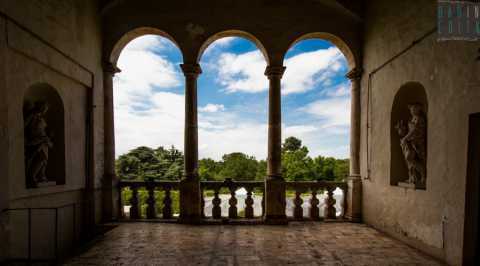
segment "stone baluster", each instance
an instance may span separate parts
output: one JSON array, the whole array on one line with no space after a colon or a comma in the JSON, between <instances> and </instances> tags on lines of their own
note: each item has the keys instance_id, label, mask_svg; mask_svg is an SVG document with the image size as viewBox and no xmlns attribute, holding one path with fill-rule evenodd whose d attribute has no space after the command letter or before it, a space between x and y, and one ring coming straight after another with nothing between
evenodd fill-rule
<instances>
[{"instance_id":1,"label":"stone baluster","mask_svg":"<svg viewBox=\"0 0 480 266\"><path fill-rule=\"evenodd\" d=\"M205 212L205 206L204 191L203 187L201 187L201 195L200 193L201 199L200 197L201 203L201 217L204 218L206 217Z\"/></svg>"},{"instance_id":2,"label":"stone baluster","mask_svg":"<svg viewBox=\"0 0 480 266\"><path fill-rule=\"evenodd\" d=\"M336 219L336 212L335 205L336 201L333 196L333 191L336 189L333 187L328 187L327 190L327 196L325 200L325 209L324 211L325 219Z\"/></svg>"},{"instance_id":3,"label":"stone baluster","mask_svg":"<svg viewBox=\"0 0 480 266\"><path fill-rule=\"evenodd\" d=\"M130 211L130 218L133 219L139 219L140 217L139 203L138 196L138 189L136 186L132 186L134 187L131 187L132 192L132 196L130 202L131 206Z\"/></svg>"},{"instance_id":4,"label":"stone baluster","mask_svg":"<svg viewBox=\"0 0 480 266\"><path fill-rule=\"evenodd\" d=\"M119 187L118 200L119 206L119 210L118 212L119 218L123 219L125 218L124 205L125 205L124 200L122 193L124 189L123 187Z\"/></svg>"},{"instance_id":5,"label":"stone baluster","mask_svg":"<svg viewBox=\"0 0 480 266\"><path fill-rule=\"evenodd\" d=\"M212 209L212 217L215 219L221 219L221 210L220 203L221 205L221 200L219 197L219 195L220 187L214 187L214 197L212 201L213 206Z\"/></svg>"},{"instance_id":6,"label":"stone baluster","mask_svg":"<svg viewBox=\"0 0 480 266\"><path fill-rule=\"evenodd\" d=\"M312 189L312 195L310 201L310 218L313 220L319 220L320 218L319 213L319 209L318 204L319 206L319 200L317 197L317 191L316 189Z\"/></svg>"},{"instance_id":7,"label":"stone baluster","mask_svg":"<svg viewBox=\"0 0 480 266\"><path fill-rule=\"evenodd\" d=\"M296 220L302 220L303 218L303 207L302 209L303 200L301 197L301 191L297 190L295 192L295 198L293 202L294 204L294 211L293 215Z\"/></svg>"},{"instance_id":8,"label":"stone baluster","mask_svg":"<svg viewBox=\"0 0 480 266\"><path fill-rule=\"evenodd\" d=\"M245 218L246 218L250 219L254 217L254 209L253 207L254 201L252 197L252 192L253 188L251 187L246 187L247 193L247 197L245 200L245 206L246 204L245 211Z\"/></svg>"},{"instance_id":9,"label":"stone baluster","mask_svg":"<svg viewBox=\"0 0 480 266\"><path fill-rule=\"evenodd\" d=\"M156 217L156 209L155 190L155 185L151 182L147 182L146 188L148 192L147 205L146 213L147 219L155 219Z\"/></svg>"},{"instance_id":10,"label":"stone baluster","mask_svg":"<svg viewBox=\"0 0 480 266\"><path fill-rule=\"evenodd\" d=\"M162 214L164 219L170 219L173 217L172 212L172 206L171 191L171 187L167 185L167 186L164 187L164 192L163 207Z\"/></svg>"},{"instance_id":11,"label":"stone baluster","mask_svg":"<svg viewBox=\"0 0 480 266\"><path fill-rule=\"evenodd\" d=\"M266 192L262 191L262 198L261 203L262 213L262 217L266 216L265 215L265 193Z\"/></svg>"},{"instance_id":12,"label":"stone baluster","mask_svg":"<svg viewBox=\"0 0 480 266\"><path fill-rule=\"evenodd\" d=\"M233 186L229 186L229 190L231 195L229 201L229 218L234 219L238 218L238 214L236 204L237 206L238 200L236 199L235 192L235 187Z\"/></svg>"}]
</instances>

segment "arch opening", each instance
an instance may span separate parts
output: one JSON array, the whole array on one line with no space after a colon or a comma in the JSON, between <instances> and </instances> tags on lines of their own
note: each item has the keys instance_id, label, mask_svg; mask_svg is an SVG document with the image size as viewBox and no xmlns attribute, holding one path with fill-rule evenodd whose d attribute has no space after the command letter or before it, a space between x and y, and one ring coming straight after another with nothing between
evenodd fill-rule
<instances>
[{"instance_id":1,"label":"arch opening","mask_svg":"<svg viewBox=\"0 0 480 266\"><path fill-rule=\"evenodd\" d=\"M220 38L205 48L200 62L203 72L198 81L199 159L199 173L201 180L212 181L232 182L255 181L260 182L254 187L247 187L237 186L234 192L238 203L236 207L236 215L251 218L261 216L263 191L262 186L266 173L267 113L268 91L268 80L264 73L267 63L264 56L254 41L238 36ZM229 200L231 196L228 186L223 186L218 195L221 210L213 204L218 202L215 195L214 190L208 189L203 192L205 203L205 216L210 217L227 217L233 215L229 210Z\"/></svg>"},{"instance_id":2,"label":"arch opening","mask_svg":"<svg viewBox=\"0 0 480 266\"><path fill-rule=\"evenodd\" d=\"M197 57L197 62L200 62L207 48L212 44L222 39L238 37L236 38L242 38L248 40L253 43L254 43L258 50L260 50L267 64L269 64L269 58L268 53L263 44L254 35L244 31L238 30L225 30L227 31L222 31L215 34L211 36L205 41L204 41L199 50Z\"/></svg>"},{"instance_id":3,"label":"arch opening","mask_svg":"<svg viewBox=\"0 0 480 266\"><path fill-rule=\"evenodd\" d=\"M140 37L147 35L154 35L162 37L167 39L171 42L180 50L183 58L182 49L173 37L166 32L162 30L156 28L150 27L139 27L124 34L115 44L109 54L110 54L109 58L109 62L116 66L119 58L122 52L126 46L134 40Z\"/></svg>"},{"instance_id":4,"label":"arch opening","mask_svg":"<svg viewBox=\"0 0 480 266\"><path fill-rule=\"evenodd\" d=\"M307 40L318 39L327 41L331 43L338 48L346 59L348 66L349 70L353 70L358 64L356 58L354 54L346 42L337 36L336 35L324 32L315 32L311 33L308 33L301 36L296 39L290 44L288 48L285 52L285 55L293 47L300 42Z\"/></svg>"},{"instance_id":5,"label":"arch opening","mask_svg":"<svg viewBox=\"0 0 480 266\"><path fill-rule=\"evenodd\" d=\"M330 41L311 35L296 41L285 54L284 58L285 72L282 79L282 111L283 131L282 174L286 181L344 181L349 174L350 138L350 82L345 75L349 70L348 60L339 48ZM309 217L310 201L310 193L304 193L297 195L287 190L287 216L299 216L291 208L302 198L303 217ZM344 190L338 189L332 194L336 201L335 210L337 217L344 214L343 206L344 196ZM325 191L316 195L322 203L328 196ZM319 212L320 217L327 217L325 206L321 205Z\"/></svg>"}]
</instances>

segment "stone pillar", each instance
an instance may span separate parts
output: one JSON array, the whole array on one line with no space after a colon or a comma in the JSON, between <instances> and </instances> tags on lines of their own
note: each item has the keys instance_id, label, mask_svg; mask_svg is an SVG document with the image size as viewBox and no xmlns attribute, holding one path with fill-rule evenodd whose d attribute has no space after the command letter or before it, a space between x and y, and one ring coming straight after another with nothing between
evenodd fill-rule
<instances>
[{"instance_id":1,"label":"stone pillar","mask_svg":"<svg viewBox=\"0 0 480 266\"><path fill-rule=\"evenodd\" d=\"M198 132L197 109L197 78L202 71L198 64L182 64L181 67L185 76L185 121L184 144L184 176L180 184L180 222L187 223L197 223L201 221L201 198L200 183L198 173Z\"/></svg>"},{"instance_id":2,"label":"stone pillar","mask_svg":"<svg viewBox=\"0 0 480 266\"><path fill-rule=\"evenodd\" d=\"M346 218L354 222L361 222L362 197L362 181L360 173L360 137L361 131L360 127L361 119L361 95L360 93L362 70L358 68L353 69L345 76L351 80L351 119L350 142L350 175L347 181L348 185Z\"/></svg>"},{"instance_id":3,"label":"stone pillar","mask_svg":"<svg viewBox=\"0 0 480 266\"><path fill-rule=\"evenodd\" d=\"M114 75L120 71L116 66L111 63L106 63L103 68L104 73L103 78L104 102L104 175L102 187L103 193L103 198L102 202L103 206L102 217L103 221L109 221L114 220L119 217L119 203L118 179L115 170L115 143L114 120L113 80Z\"/></svg>"},{"instance_id":4,"label":"stone pillar","mask_svg":"<svg viewBox=\"0 0 480 266\"><path fill-rule=\"evenodd\" d=\"M284 179L282 178L281 167L281 144L282 140L281 131L281 79L286 68L282 66L267 66L265 73L269 80L269 114L268 137L267 177L265 184L265 222L269 224L286 224L287 222L285 211L286 205L285 190L286 188Z\"/></svg>"}]
</instances>

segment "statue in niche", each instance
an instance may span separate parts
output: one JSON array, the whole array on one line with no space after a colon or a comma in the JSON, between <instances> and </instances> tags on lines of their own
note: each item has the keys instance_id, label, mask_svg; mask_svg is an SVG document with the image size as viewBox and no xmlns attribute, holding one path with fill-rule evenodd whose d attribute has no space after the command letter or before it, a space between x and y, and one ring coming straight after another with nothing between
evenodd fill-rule
<instances>
[{"instance_id":1,"label":"statue in niche","mask_svg":"<svg viewBox=\"0 0 480 266\"><path fill-rule=\"evenodd\" d=\"M407 125L402 119L397 123L395 127L400 138L400 144L408 170L408 179L405 181L410 184L413 184L417 187L425 187L426 183L426 120L422 105L417 103L407 105L411 117Z\"/></svg>"},{"instance_id":2,"label":"statue in niche","mask_svg":"<svg viewBox=\"0 0 480 266\"><path fill-rule=\"evenodd\" d=\"M34 107L29 111L25 121L25 144L26 170L27 180L32 183L33 186L37 186L41 183L48 182L46 175L46 169L49 157L49 149L53 147L51 136L48 135L46 131L48 125L47 124L45 116L48 110L48 103L39 101L35 103Z\"/></svg>"}]
</instances>

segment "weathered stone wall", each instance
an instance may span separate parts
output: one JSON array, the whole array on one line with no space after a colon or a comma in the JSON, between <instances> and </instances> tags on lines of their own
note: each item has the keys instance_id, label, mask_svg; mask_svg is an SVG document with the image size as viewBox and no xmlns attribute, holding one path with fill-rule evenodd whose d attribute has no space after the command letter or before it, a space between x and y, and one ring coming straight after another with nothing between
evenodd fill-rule
<instances>
[{"instance_id":1,"label":"weathered stone wall","mask_svg":"<svg viewBox=\"0 0 480 266\"><path fill-rule=\"evenodd\" d=\"M364 73L362 81L362 178L369 178L363 181L363 217L365 222L402 239L453 265L461 265L464 217L468 126L468 115L475 112L480 112L480 99L479 62L474 60L477 56L478 43L457 41L437 42L435 33L429 35L406 52L381 69L372 76L370 84L370 104L368 108L368 76L375 69L436 27L436 1L389 1L373 0L368 2L365 18L364 53ZM391 109L395 95L402 85L410 81L419 82L425 87L428 100L427 186L427 190L412 190L390 185L390 145L399 145L399 143L390 143L390 125ZM369 115L370 127L367 146L367 119ZM369 153L369 163L367 163L367 149Z\"/></svg>"},{"instance_id":2,"label":"weathered stone wall","mask_svg":"<svg viewBox=\"0 0 480 266\"><path fill-rule=\"evenodd\" d=\"M77 203L77 234L80 230L82 209L87 183L95 184L90 188L100 194L101 178L103 174L103 101L101 57L101 37L99 8L96 0L14 0L0 0L0 190L0 208L55 207L73 203ZM63 101L65 117L65 138L66 184L34 189L26 189L25 183L24 162L23 114L22 110L24 95L28 88L38 83L46 83L55 88ZM22 239L26 230L26 212L9 212L9 232L16 235L15 239ZM60 211L59 224L61 239L66 241L72 234L73 215L72 207ZM52 222L53 212L33 214L36 232L52 232ZM7 242L3 232L2 224L8 220L3 215L0 227L0 252L6 251L3 245L13 247L11 255L25 257L25 245L17 249L14 242ZM92 111L93 131L88 130L87 121ZM88 152L88 135L93 141L93 150ZM87 161L89 157L94 164L89 172ZM44 239L41 234L33 235L33 240ZM89 97L93 92L93 104L89 102ZM94 218L99 221L100 208ZM48 248L42 247L46 253L51 252ZM6 254L0 254L0 259Z\"/></svg>"}]
</instances>

